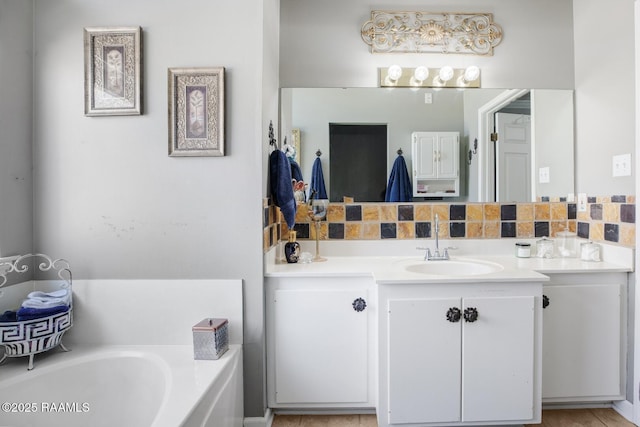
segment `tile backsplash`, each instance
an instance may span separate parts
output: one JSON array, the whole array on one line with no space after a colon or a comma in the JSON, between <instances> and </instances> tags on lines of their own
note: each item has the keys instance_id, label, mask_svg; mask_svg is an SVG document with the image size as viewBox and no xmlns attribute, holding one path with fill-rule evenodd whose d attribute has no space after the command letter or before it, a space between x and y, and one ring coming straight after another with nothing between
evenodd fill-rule
<instances>
[{"instance_id":1,"label":"tile backsplash","mask_svg":"<svg viewBox=\"0 0 640 427\"><path fill-rule=\"evenodd\" d=\"M577 203L562 201L544 201L528 203L462 203L432 202L400 203L330 203L326 220L320 223L320 239L343 240L417 239L434 238L434 218L437 213L440 223L439 238L468 238L479 239L555 237L559 231L575 231L579 237L619 244L629 247L635 247L635 196L613 195L615 196L589 197L586 211L579 213ZM268 198L263 202L264 216L263 248L265 252L288 234L288 226L281 220L279 210ZM315 239L316 228L309 219L307 205L298 205L295 228L299 240Z\"/></svg>"}]
</instances>

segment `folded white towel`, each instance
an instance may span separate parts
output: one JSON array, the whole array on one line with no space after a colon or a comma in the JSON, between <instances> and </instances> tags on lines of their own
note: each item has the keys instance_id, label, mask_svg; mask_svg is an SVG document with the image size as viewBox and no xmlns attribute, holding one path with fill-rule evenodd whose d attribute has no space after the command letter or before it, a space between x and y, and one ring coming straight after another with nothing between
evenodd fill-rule
<instances>
[{"instance_id":1,"label":"folded white towel","mask_svg":"<svg viewBox=\"0 0 640 427\"><path fill-rule=\"evenodd\" d=\"M67 306L70 305L62 299L58 298L59 299L51 299L50 301L44 302L29 298L23 301L21 305L22 308L35 308L39 309L50 308L61 306Z\"/></svg>"},{"instance_id":2,"label":"folded white towel","mask_svg":"<svg viewBox=\"0 0 640 427\"><path fill-rule=\"evenodd\" d=\"M56 303L64 303L64 305L70 305L71 299L71 292L67 289L61 289L56 291L50 292L35 291L28 294L26 299L31 301L46 304L57 304L48 306L53 306L60 305Z\"/></svg>"},{"instance_id":3,"label":"folded white towel","mask_svg":"<svg viewBox=\"0 0 640 427\"><path fill-rule=\"evenodd\" d=\"M68 289L60 289L60 290L49 292L36 291L32 292L27 295L27 298L61 298L66 297L70 294Z\"/></svg>"}]
</instances>

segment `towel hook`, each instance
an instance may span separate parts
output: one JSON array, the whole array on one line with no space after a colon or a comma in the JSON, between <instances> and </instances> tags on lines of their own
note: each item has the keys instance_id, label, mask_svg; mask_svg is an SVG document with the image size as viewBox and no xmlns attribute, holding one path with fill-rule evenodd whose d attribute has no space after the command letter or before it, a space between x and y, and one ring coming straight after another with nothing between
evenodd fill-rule
<instances>
[{"instance_id":1,"label":"towel hook","mask_svg":"<svg viewBox=\"0 0 640 427\"><path fill-rule=\"evenodd\" d=\"M316 152L316 156L319 157L323 154L322 153L320 149L319 148Z\"/></svg>"},{"instance_id":2,"label":"towel hook","mask_svg":"<svg viewBox=\"0 0 640 427\"><path fill-rule=\"evenodd\" d=\"M276 140L274 136L274 130L272 121L270 119L269 129L268 131L269 145L273 147L274 148L278 148Z\"/></svg>"},{"instance_id":3,"label":"towel hook","mask_svg":"<svg viewBox=\"0 0 640 427\"><path fill-rule=\"evenodd\" d=\"M402 149L400 147L397 151L397 152L398 155L402 155L403 153Z\"/></svg>"},{"instance_id":4,"label":"towel hook","mask_svg":"<svg viewBox=\"0 0 640 427\"><path fill-rule=\"evenodd\" d=\"M473 146L473 150L469 149L468 154L468 159L467 164L470 165L472 165L471 164L473 157L474 154L477 154L478 141L476 137L474 140Z\"/></svg>"}]
</instances>

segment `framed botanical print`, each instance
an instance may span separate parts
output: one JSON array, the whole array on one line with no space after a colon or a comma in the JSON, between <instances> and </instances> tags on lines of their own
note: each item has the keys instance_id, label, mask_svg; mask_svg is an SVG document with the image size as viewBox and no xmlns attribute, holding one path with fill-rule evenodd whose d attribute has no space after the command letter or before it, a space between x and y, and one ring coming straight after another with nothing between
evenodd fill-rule
<instances>
[{"instance_id":1,"label":"framed botanical print","mask_svg":"<svg viewBox=\"0 0 640 427\"><path fill-rule=\"evenodd\" d=\"M84 31L85 91L85 116L139 115L142 113L141 102L141 38L142 32L140 27L86 27Z\"/></svg>"},{"instance_id":2,"label":"framed botanical print","mask_svg":"<svg viewBox=\"0 0 640 427\"><path fill-rule=\"evenodd\" d=\"M168 69L169 156L224 156L224 67L215 67L213 68L172 68Z\"/></svg>"}]
</instances>

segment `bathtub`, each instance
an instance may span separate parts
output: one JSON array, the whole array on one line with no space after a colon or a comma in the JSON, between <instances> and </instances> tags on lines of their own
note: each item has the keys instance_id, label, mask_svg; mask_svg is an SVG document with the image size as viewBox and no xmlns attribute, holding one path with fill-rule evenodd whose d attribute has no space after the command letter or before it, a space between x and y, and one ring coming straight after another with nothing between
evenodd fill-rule
<instances>
[{"instance_id":1,"label":"bathtub","mask_svg":"<svg viewBox=\"0 0 640 427\"><path fill-rule=\"evenodd\" d=\"M218 360L194 360L192 345L90 346L75 345L70 352L53 351L37 356L35 368L28 372L25 358L10 359L0 366L0 426L5 426L126 427L187 427L196 426L241 427L243 420L242 369L242 351L240 345L231 345L228 351Z\"/></svg>"}]
</instances>

